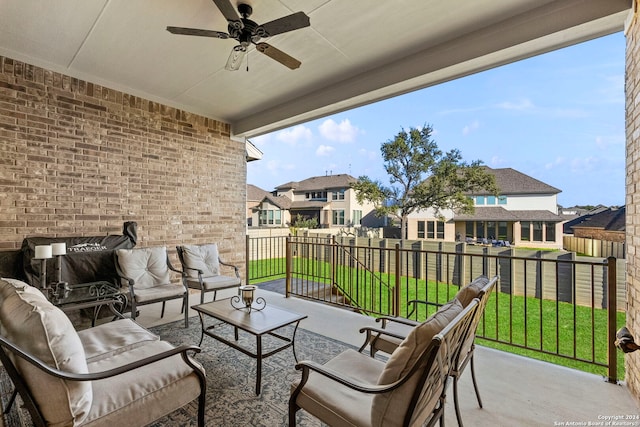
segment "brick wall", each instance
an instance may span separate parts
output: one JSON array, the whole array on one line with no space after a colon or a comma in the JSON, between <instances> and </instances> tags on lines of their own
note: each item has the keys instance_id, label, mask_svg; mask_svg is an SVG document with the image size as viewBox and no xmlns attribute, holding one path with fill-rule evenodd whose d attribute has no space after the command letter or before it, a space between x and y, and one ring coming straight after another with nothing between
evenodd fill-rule
<instances>
[{"instance_id":1,"label":"brick wall","mask_svg":"<svg viewBox=\"0 0 640 427\"><path fill-rule=\"evenodd\" d=\"M640 201L638 197L640 185L640 23L640 17L636 11L635 21L631 25L626 35L626 76L625 80L626 108L626 202L627 266L627 325L637 341L640 341ZM640 401L640 352L626 354L626 381L633 395Z\"/></svg>"},{"instance_id":2,"label":"brick wall","mask_svg":"<svg viewBox=\"0 0 640 427\"><path fill-rule=\"evenodd\" d=\"M219 242L223 260L244 265L246 169L245 145L230 139L230 125L221 122L0 56L0 250L19 248L25 236L68 236L121 234L123 221L136 221L138 225L139 246L166 245L175 252L175 244Z\"/></svg>"}]
</instances>

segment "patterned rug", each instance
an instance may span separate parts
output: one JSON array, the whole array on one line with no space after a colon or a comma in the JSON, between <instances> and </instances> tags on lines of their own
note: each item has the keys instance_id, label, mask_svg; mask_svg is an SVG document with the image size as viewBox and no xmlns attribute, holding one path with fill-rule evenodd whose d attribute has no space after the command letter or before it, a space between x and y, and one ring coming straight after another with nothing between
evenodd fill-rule
<instances>
[{"instance_id":1,"label":"patterned rug","mask_svg":"<svg viewBox=\"0 0 640 427\"><path fill-rule=\"evenodd\" d=\"M295 362L291 347L263 360L262 371L262 390L259 396L255 396L256 360L209 337L205 336L202 346L202 352L195 357L205 367L207 376L207 399L205 419L207 426L261 426L268 427L288 425L288 403L291 383L300 377L300 372L294 369ZM310 360L323 363L346 349L351 347L341 342L299 328L296 334L295 345L298 360ZM191 319L189 329L184 329L182 321L150 328L163 339L176 345L185 344L197 345L200 339L200 323L197 319ZM196 426L197 402L193 402L150 425L154 427ZM9 427L21 427L31 425L26 411L18 410L19 405L14 404L12 410L4 416L4 426ZM4 408L13 388L4 370L0 368L0 389ZM318 420L300 411L298 417L298 426L322 426ZM240 345L255 350L255 337L240 330ZM265 353L276 344L276 340L269 335L262 338ZM288 337L292 334L293 328L287 327L277 331ZM232 327L223 328L223 333L232 339Z\"/></svg>"}]
</instances>

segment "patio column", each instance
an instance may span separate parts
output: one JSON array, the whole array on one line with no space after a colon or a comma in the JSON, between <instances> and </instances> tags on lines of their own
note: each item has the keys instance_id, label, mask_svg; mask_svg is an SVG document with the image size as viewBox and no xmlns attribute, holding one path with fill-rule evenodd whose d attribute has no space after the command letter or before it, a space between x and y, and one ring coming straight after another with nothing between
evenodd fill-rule
<instances>
[{"instance_id":1,"label":"patio column","mask_svg":"<svg viewBox=\"0 0 640 427\"><path fill-rule=\"evenodd\" d=\"M640 17L638 11L640 7L640 0L634 0L634 14L630 16L625 26L626 42L626 70L625 83L626 105L626 242L628 247L626 268L627 280L627 326L636 339L640 339L640 76ZM625 355L626 379L628 386L636 400L640 402L640 352L636 352Z\"/></svg>"}]
</instances>

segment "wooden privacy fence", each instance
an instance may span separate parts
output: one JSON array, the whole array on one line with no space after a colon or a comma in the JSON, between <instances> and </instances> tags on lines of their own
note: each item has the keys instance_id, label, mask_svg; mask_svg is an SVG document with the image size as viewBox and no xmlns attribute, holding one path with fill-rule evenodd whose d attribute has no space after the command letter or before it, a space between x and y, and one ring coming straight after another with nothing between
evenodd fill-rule
<instances>
[{"instance_id":1,"label":"wooden privacy fence","mask_svg":"<svg viewBox=\"0 0 640 427\"><path fill-rule=\"evenodd\" d=\"M568 251L574 252L588 256L606 258L611 256L620 259L626 259L626 247L625 242L618 242L606 241L588 238L583 238L572 236L563 236L563 248Z\"/></svg>"}]
</instances>

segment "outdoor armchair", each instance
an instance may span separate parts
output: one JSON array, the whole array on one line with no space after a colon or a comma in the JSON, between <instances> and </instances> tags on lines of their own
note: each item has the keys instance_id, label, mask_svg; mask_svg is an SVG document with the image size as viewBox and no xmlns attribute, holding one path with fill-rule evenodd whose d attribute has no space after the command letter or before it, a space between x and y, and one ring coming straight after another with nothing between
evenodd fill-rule
<instances>
[{"instance_id":1,"label":"outdoor armchair","mask_svg":"<svg viewBox=\"0 0 640 427\"><path fill-rule=\"evenodd\" d=\"M144 426L198 399L198 426L204 427L204 408L206 397L206 377L203 367L190 356L201 351L197 346L174 346L129 319L121 319L77 332L67 316L37 289L17 280L0 279L0 360L15 388L5 411L10 409L18 392L30 415L32 424L38 427L51 426Z\"/></svg>"},{"instance_id":2,"label":"outdoor armchair","mask_svg":"<svg viewBox=\"0 0 640 427\"><path fill-rule=\"evenodd\" d=\"M466 367L470 362L472 379L475 393L480 408L483 407L475 374L474 355L475 346L474 342L477 328L491 293L499 277L497 275L490 279L485 276L480 276L460 289L453 300L457 300L464 307L474 299L479 299L479 305L473 319L470 334L465 340L451 372L454 384L454 405L459 426L463 426L458 399L458 379ZM408 318L383 316L375 320L382 322L382 328L367 327L360 329L360 333L366 333L365 343L359 349L360 353L369 345L370 355L372 358L378 350L392 355L402 342L404 338L410 334L412 330L422 323ZM419 304L441 306L441 304L417 300L408 302L409 311L407 317L411 317Z\"/></svg>"},{"instance_id":3,"label":"outdoor armchair","mask_svg":"<svg viewBox=\"0 0 640 427\"><path fill-rule=\"evenodd\" d=\"M204 304L204 297L206 292L213 292L213 300L216 300L217 291L241 286L241 281L238 267L224 262L220 259L217 244L205 244L203 245L184 245L176 247L183 271L183 281L188 288L196 289L200 290L200 302ZM225 275L221 274L221 266L231 267L234 272L233 276Z\"/></svg>"},{"instance_id":4,"label":"outdoor armchair","mask_svg":"<svg viewBox=\"0 0 640 427\"><path fill-rule=\"evenodd\" d=\"M176 299L182 299L182 310L184 314L185 328L188 327L188 289L183 281L172 279L172 272L182 276L182 272L174 268L169 261L166 246L126 249L119 249L114 252L116 269L120 278L127 282L129 289L132 320L136 319L138 306L155 303L162 302L161 318L164 314L166 301Z\"/></svg>"},{"instance_id":5,"label":"outdoor armchair","mask_svg":"<svg viewBox=\"0 0 640 427\"><path fill-rule=\"evenodd\" d=\"M301 381L292 384L292 393L289 402L289 426L296 425L296 412L301 408L330 426L386 427L403 426L432 426L438 421L443 422L446 393L450 371L470 330L472 320L478 304L477 299L464 308L457 299L442 307L435 315L412 330L386 362L368 356L354 350L347 350L323 365L310 361L301 361L295 368L302 371Z\"/></svg>"}]
</instances>

